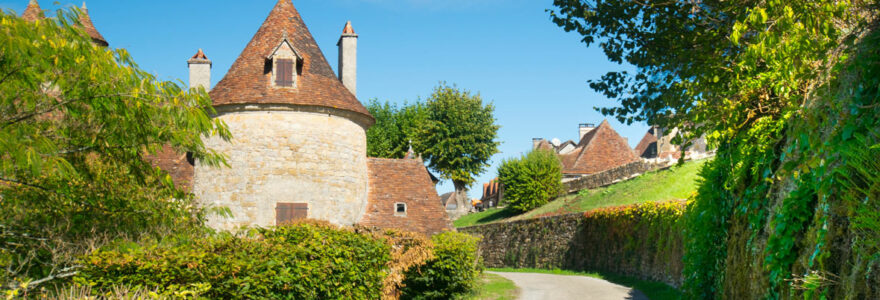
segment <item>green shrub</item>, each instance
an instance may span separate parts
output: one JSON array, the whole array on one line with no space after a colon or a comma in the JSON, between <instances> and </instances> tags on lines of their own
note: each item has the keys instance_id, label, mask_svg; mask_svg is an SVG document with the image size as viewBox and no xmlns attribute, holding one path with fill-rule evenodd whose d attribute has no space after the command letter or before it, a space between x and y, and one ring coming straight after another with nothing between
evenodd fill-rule
<instances>
[{"instance_id":1,"label":"green shrub","mask_svg":"<svg viewBox=\"0 0 880 300\"><path fill-rule=\"evenodd\" d=\"M160 291L184 289L195 286L209 286L201 295L213 299L250 298L270 298L313 299L317 298L378 299L382 294L382 282L385 276L386 265L390 260L390 250L384 241L322 223L310 222L268 229L258 229L259 237L238 237L226 235L200 239L186 240L179 239L171 243L123 249L112 249L97 251L83 260L84 270L73 280L79 284L91 286L99 290L121 285L126 286L156 288Z\"/></svg>"},{"instance_id":2,"label":"green shrub","mask_svg":"<svg viewBox=\"0 0 880 300\"><path fill-rule=\"evenodd\" d=\"M499 179L505 190L505 201L509 202L509 207L519 212L525 212L545 204L551 199L557 197L563 190L561 181L562 177L562 165L556 154L547 150L535 150L522 157L503 161L498 170Z\"/></svg>"},{"instance_id":3,"label":"green shrub","mask_svg":"<svg viewBox=\"0 0 880 300\"><path fill-rule=\"evenodd\" d=\"M473 291L483 268L481 258L478 254L478 247L479 239L464 233L450 232L445 232L432 237L434 245L434 259L430 260L424 265L411 268L406 273L401 299L449 299L462 296Z\"/></svg>"}]
</instances>

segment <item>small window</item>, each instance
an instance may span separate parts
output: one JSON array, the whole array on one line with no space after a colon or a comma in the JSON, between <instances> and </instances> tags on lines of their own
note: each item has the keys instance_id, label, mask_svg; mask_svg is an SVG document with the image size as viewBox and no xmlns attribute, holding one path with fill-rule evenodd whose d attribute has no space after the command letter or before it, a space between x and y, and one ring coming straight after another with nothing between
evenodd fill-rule
<instances>
[{"instance_id":1,"label":"small window","mask_svg":"<svg viewBox=\"0 0 880 300\"><path fill-rule=\"evenodd\" d=\"M308 215L308 203L276 203L276 225L281 225L302 219L306 219Z\"/></svg>"},{"instance_id":2,"label":"small window","mask_svg":"<svg viewBox=\"0 0 880 300\"><path fill-rule=\"evenodd\" d=\"M283 87L293 87L294 83L294 63L292 59L277 59L276 63L275 78L275 82L276 86Z\"/></svg>"},{"instance_id":3,"label":"small window","mask_svg":"<svg viewBox=\"0 0 880 300\"><path fill-rule=\"evenodd\" d=\"M407 207L405 203L395 203L395 208L394 206L396 216L405 216L407 212Z\"/></svg>"}]
</instances>

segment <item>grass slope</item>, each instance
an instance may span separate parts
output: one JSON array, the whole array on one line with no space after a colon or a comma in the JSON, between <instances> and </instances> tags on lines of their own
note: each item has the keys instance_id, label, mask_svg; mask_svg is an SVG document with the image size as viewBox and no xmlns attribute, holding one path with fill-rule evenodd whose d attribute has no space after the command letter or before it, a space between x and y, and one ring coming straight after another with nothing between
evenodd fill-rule
<instances>
[{"instance_id":1,"label":"grass slope","mask_svg":"<svg viewBox=\"0 0 880 300\"><path fill-rule=\"evenodd\" d=\"M706 160L690 162L664 170L647 173L633 179L604 187L590 190L583 190L575 195L568 195L560 197L543 206L519 215L507 210L498 208L463 216L454 222L455 227L464 227L501 221L517 220L577 212L584 212L603 207L620 206L640 203L688 198L696 190L699 170L705 164Z\"/></svg>"},{"instance_id":2,"label":"grass slope","mask_svg":"<svg viewBox=\"0 0 880 300\"><path fill-rule=\"evenodd\" d=\"M467 300L511 300L516 299L518 289L512 281L497 275L484 273L474 294L463 298Z\"/></svg>"},{"instance_id":3,"label":"grass slope","mask_svg":"<svg viewBox=\"0 0 880 300\"><path fill-rule=\"evenodd\" d=\"M678 299L682 299L683 295L680 291L670 286L660 282L648 281L606 273L586 272L581 272L555 269L551 270L525 268L521 269L507 268L490 268L489 271L504 272L541 273L548 274L565 275L586 276L601 279L620 285L636 289L642 292L650 299L655 300Z\"/></svg>"}]
</instances>

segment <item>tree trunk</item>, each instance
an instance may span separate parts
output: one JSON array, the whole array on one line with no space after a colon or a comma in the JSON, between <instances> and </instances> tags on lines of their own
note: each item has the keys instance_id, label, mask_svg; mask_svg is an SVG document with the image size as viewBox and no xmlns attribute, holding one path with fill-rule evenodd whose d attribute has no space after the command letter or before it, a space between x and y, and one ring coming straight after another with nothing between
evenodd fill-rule
<instances>
[{"instance_id":1,"label":"tree trunk","mask_svg":"<svg viewBox=\"0 0 880 300\"><path fill-rule=\"evenodd\" d=\"M468 192L467 185L462 182L453 181L454 186L455 188L454 197L457 207L455 211L455 216L452 218L456 219L474 210L471 204L471 200L467 193Z\"/></svg>"}]
</instances>

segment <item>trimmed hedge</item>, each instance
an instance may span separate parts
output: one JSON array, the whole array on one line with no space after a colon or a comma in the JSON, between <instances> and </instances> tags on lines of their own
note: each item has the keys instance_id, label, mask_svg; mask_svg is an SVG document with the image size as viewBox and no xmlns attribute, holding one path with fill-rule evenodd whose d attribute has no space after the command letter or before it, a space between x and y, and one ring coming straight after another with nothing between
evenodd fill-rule
<instances>
[{"instance_id":1,"label":"trimmed hedge","mask_svg":"<svg viewBox=\"0 0 880 300\"><path fill-rule=\"evenodd\" d=\"M401 297L403 299L451 299L465 295L473 291L483 268L482 260L478 254L478 247L480 239L467 234L454 232L446 232L433 236L434 249L434 258L423 265L411 268L406 272Z\"/></svg>"},{"instance_id":2,"label":"trimmed hedge","mask_svg":"<svg viewBox=\"0 0 880 300\"><path fill-rule=\"evenodd\" d=\"M381 297L386 268L391 259L390 248L383 240L349 230L340 229L328 224L313 222L267 229L256 229L261 237L236 237L229 235L192 240L177 240L173 243L125 249L113 249L97 251L83 260L84 269L74 279L75 283L100 289L110 289L115 286L125 286L158 288L160 292L193 288L200 291L201 296L213 299L252 298L313 299L319 298L376 299Z\"/></svg>"}]
</instances>

